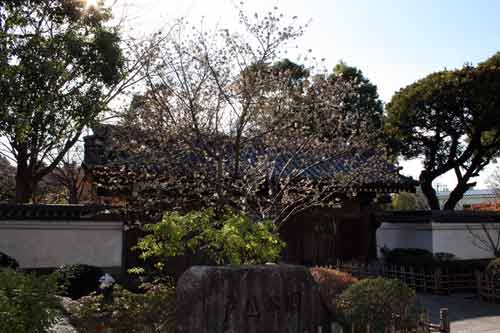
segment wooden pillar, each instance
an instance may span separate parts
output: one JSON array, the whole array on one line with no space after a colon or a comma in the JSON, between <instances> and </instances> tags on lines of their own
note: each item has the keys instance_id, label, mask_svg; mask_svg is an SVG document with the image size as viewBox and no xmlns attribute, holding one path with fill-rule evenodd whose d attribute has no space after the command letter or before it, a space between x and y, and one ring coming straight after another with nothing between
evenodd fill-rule
<instances>
[{"instance_id":1,"label":"wooden pillar","mask_svg":"<svg viewBox=\"0 0 500 333\"><path fill-rule=\"evenodd\" d=\"M441 290L441 271L439 268L434 271L434 293L435 293Z\"/></svg>"},{"instance_id":2,"label":"wooden pillar","mask_svg":"<svg viewBox=\"0 0 500 333\"><path fill-rule=\"evenodd\" d=\"M477 296L480 301L482 300L481 293L481 287L482 283L481 278L482 280L481 272L477 270L475 272L476 284L476 288Z\"/></svg>"},{"instance_id":3,"label":"wooden pillar","mask_svg":"<svg viewBox=\"0 0 500 333\"><path fill-rule=\"evenodd\" d=\"M448 333L450 333L450 323L448 315L448 310L447 308L444 308L440 309L440 328L441 332Z\"/></svg>"},{"instance_id":4,"label":"wooden pillar","mask_svg":"<svg viewBox=\"0 0 500 333\"><path fill-rule=\"evenodd\" d=\"M331 333L343 333L344 331L343 332L343 327L338 324L334 322L332 322L331 325Z\"/></svg>"}]
</instances>

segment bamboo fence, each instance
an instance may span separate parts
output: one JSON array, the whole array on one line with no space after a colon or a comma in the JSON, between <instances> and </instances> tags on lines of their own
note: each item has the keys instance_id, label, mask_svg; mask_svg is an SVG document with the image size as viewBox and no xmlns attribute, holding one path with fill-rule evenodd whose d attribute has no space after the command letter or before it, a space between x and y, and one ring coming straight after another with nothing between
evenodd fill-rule
<instances>
[{"instance_id":1,"label":"bamboo fence","mask_svg":"<svg viewBox=\"0 0 500 333\"><path fill-rule=\"evenodd\" d=\"M338 261L336 265L326 267L339 270L340 271L347 272L359 278L376 277L382 277L400 280L404 282L410 287L418 291L448 295L455 292L476 291L478 285L476 272L472 271L452 272L446 269L437 268L432 270L418 269L411 267L386 265L382 263L371 263L367 264L358 262L349 262L345 263Z\"/></svg>"}]
</instances>

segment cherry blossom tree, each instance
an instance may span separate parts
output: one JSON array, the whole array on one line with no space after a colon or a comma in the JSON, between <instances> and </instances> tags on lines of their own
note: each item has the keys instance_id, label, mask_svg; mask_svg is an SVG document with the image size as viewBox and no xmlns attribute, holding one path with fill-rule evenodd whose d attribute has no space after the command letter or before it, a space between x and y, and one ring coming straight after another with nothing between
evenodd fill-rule
<instances>
[{"instance_id":1,"label":"cherry blossom tree","mask_svg":"<svg viewBox=\"0 0 500 333\"><path fill-rule=\"evenodd\" d=\"M288 20L275 9L264 15L247 16L242 9L239 13L241 30L195 28L181 20L167 36L159 35L154 54L146 60L144 75L147 83L146 92L135 97L129 110L124 113L120 125L114 127L107 164L92 171L100 186L111 191L130 190L129 209L135 208L152 216L163 209L189 209L207 207L229 207L247 211L258 219L271 219L280 226L296 214L312 207L336 205L348 195L355 195L361 186L376 178L378 182L395 183L399 180L397 170L389 170L381 148L371 144L379 132L353 130L358 122L351 122L343 103L357 93L347 79L334 84L315 66L305 66L282 60L289 45L303 34L304 28L295 17ZM310 56L313 63L318 62Z\"/></svg>"}]
</instances>

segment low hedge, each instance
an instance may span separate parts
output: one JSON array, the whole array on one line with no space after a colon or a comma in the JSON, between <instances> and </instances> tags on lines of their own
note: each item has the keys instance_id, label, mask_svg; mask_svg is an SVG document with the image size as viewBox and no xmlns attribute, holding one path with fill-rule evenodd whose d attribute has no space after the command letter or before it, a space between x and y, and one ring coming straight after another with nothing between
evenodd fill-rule
<instances>
[{"instance_id":1,"label":"low hedge","mask_svg":"<svg viewBox=\"0 0 500 333\"><path fill-rule=\"evenodd\" d=\"M471 259L469 260L455 260L447 262L437 262L434 267L451 272L458 272L456 273L464 272L483 271L487 268L488 260L478 259L479 260Z\"/></svg>"},{"instance_id":2,"label":"low hedge","mask_svg":"<svg viewBox=\"0 0 500 333\"><path fill-rule=\"evenodd\" d=\"M407 248L396 248L386 252L384 258L385 262L390 265L407 266L432 267L436 264L436 260L431 252L423 249Z\"/></svg>"},{"instance_id":3,"label":"low hedge","mask_svg":"<svg viewBox=\"0 0 500 333\"><path fill-rule=\"evenodd\" d=\"M446 270L450 272L464 272L478 270L483 271L486 267L489 261L481 260L460 260L450 253L438 253L434 254L424 249L404 248L397 248L395 249L384 251L384 262L389 265L409 267L419 270L433 270L438 269Z\"/></svg>"}]
</instances>

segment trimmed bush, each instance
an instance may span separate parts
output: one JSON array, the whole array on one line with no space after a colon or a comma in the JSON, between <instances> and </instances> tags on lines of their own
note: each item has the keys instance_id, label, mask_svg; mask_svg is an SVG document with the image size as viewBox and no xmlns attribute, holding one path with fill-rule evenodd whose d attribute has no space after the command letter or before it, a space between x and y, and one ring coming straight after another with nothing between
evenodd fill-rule
<instances>
[{"instance_id":1,"label":"trimmed bush","mask_svg":"<svg viewBox=\"0 0 500 333\"><path fill-rule=\"evenodd\" d=\"M347 273L338 271L338 270L320 267L315 267L310 269L311 274L316 283L318 284L321 297L324 304L333 315L336 310L336 300L339 295L350 286L358 281L358 279Z\"/></svg>"},{"instance_id":2,"label":"trimmed bush","mask_svg":"<svg viewBox=\"0 0 500 333\"><path fill-rule=\"evenodd\" d=\"M58 303L54 293L56 289L56 285L53 277L38 277L32 274L24 274L10 269L0 268L0 332L23 332L38 333L47 332L54 321Z\"/></svg>"},{"instance_id":3,"label":"trimmed bush","mask_svg":"<svg viewBox=\"0 0 500 333\"><path fill-rule=\"evenodd\" d=\"M430 270L440 269L445 270L451 273L470 272L477 270L483 271L489 262L482 260L458 260L454 254L442 252L434 254L424 249L409 249L397 248L390 250L386 249L382 251L384 258L386 264L398 266L412 267L418 270Z\"/></svg>"},{"instance_id":4,"label":"trimmed bush","mask_svg":"<svg viewBox=\"0 0 500 333\"><path fill-rule=\"evenodd\" d=\"M456 256L454 254L445 252L439 252L434 254L434 259L438 262L442 263L443 262L449 262L454 261L456 260Z\"/></svg>"},{"instance_id":5,"label":"trimmed bush","mask_svg":"<svg viewBox=\"0 0 500 333\"><path fill-rule=\"evenodd\" d=\"M434 255L430 251L422 249L417 249L411 248L405 249L401 248L397 248L391 250L386 253L384 258L386 263L390 265L406 266L427 267L431 267L435 266L436 262Z\"/></svg>"},{"instance_id":6,"label":"trimmed bush","mask_svg":"<svg viewBox=\"0 0 500 333\"><path fill-rule=\"evenodd\" d=\"M75 265L66 265L62 266L54 272L57 279L57 283L60 288L61 295L69 297L73 299L77 299L81 297L89 295L98 289L99 285L99 278L104 275L104 273L101 268L88 265L79 264Z\"/></svg>"},{"instance_id":7,"label":"trimmed bush","mask_svg":"<svg viewBox=\"0 0 500 333\"><path fill-rule=\"evenodd\" d=\"M500 258L497 258L490 261L486 268L487 273L497 277L500 277Z\"/></svg>"},{"instance_id":8,"label":"trimmed bush","mask_svg":"<svg viewBox=\"0 0 500 333\"><path fill-rule=\"evenodd\" d=\"M337 299L337 311L346 324L353 324L359 328L365 328L369 322L373 331L383 330L390 322L395 314L401 316L415 304L415 292L402 282L397 280L392 280L381 278L365 279L348 287Z\"/></svg>"},{"instance_id":9,"label":"trimmed bush","mask_svg":"<svg viewBox=\"0 0 500 333\"><path fill-rule=\"evenodd\" d=\"M19 268L19 265L17 261L13 258L4 253L0 252L0 268L8 268L15 269Z\"/></svg>"},{"instance_id":10,"label":"trimmed bush","mask_svg":"<svg viewBox=\"0 0 500 333\"><path fill-rule=\"evenodd\" d=\"M149 285L144 293L133 293L124 289L119 286L115 286L113 301L112 305L103 303L103 296L94 294L84 297L77 301L80 304L71 310L71 321L79 332L107 332L112 333L117 332L128 332L132 333L147 332L175 333L175 289L172 284L156 284Z\"/></svg>"}]
</instances>

